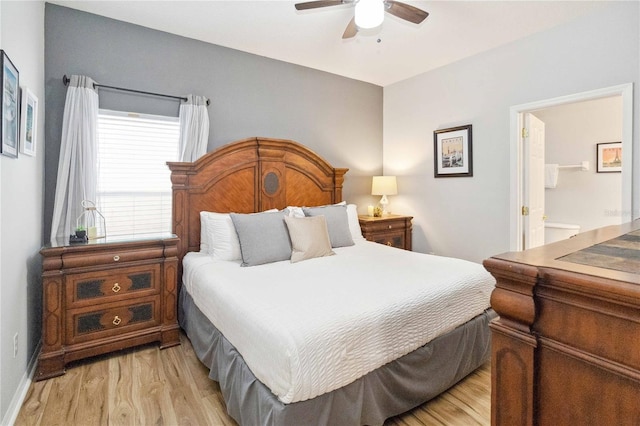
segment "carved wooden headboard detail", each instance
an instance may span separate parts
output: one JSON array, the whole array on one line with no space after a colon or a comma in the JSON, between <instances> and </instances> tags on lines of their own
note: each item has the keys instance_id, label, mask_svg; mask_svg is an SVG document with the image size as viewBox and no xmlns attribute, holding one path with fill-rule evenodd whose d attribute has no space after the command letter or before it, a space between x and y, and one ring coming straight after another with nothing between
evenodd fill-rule
<instances>
[{"instance_id":1,"label":"carved wooden headboard detail","mask_svg":"<svg viewBox=\"0 0 640 426\"><path fill-rule=\"evenodd\" d=\"M289 205L312 206L336 203L342 201L342 186L347 168L334 168L324 159L299 143L289 140L262 138L250 138L228 144L206 154L194 162L169 162L173 192L173 218L172 231L180 238L179 255L180 261L188 251L200 251L200 211L250 213L275 208L282 209Z\"/></svg>"}]
</instances>

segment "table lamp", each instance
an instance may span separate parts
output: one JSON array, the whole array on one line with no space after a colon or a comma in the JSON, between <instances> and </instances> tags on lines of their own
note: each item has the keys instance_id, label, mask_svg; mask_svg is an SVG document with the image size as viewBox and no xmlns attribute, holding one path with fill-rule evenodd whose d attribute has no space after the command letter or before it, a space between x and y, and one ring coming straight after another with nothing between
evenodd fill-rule
<instances>
[{"instance_id":1,"label":"table lamp","mask_svg":"<svg viewBox=\"0 0 640 426\"><path fill-rule=\"evenodd\" d=\"M381 205L383 212L382 211L383 216L390 214L387 210L388 202L387 195L397 195L397 187L396 176L374 176L372 180L372 195L381 195L382 197L379 203Z\"/></svg>"}]
</instances>

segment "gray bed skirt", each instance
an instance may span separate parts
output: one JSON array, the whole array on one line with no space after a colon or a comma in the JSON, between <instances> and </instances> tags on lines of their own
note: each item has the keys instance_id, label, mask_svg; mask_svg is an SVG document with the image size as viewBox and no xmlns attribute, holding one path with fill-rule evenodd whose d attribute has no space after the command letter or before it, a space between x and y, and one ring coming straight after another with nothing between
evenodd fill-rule
<instances>
[{"instance_id":1,"label":"gray bed skirt","mask_svg":"<svg viewBox=\"0 0 640 426\"><path fill-rule=\"evenodd\" d=\"M284 404L263 384L255 378L239 353L195 305L191 297L183 288L180 294L180 324L190 340L197 356L210 370L209 377L219 383L230 416L242 425L250 426L265 425L381 425L388 418L409 410L429 400L448 389L484 363L490 357L490 340L489 321L497 316L493 310L489 309L461 326L406 355L371 372L352 383L341 388L306 401Z\"/></svg>"}]
</instances>

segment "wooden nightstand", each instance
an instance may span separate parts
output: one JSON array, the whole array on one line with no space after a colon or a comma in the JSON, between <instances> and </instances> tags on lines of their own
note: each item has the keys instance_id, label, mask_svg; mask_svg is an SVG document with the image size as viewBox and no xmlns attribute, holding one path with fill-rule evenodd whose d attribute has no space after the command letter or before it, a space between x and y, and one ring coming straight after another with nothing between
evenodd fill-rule
<instances>
[{"instance_id":1,"label":"wooden nightstand","mask_svg":"<svg viewBox=\"0 0 640 426\"><path fill-rule=\"evenodd\" d=\"M412 216L390 215L382 217L374 217L363 215L359 215L359 221L363 235L367 240L407 250L412 250Z\"/></svg>"},{"instance_id":2,"label":"wooden nightstand","mask_svg":"<svg viewBox=\"0 0 640 426\"><path fill-rule=\"evenodd\" d=\"M39 357L35 380L40 380L64 374L66 364L72 361L159 340L161 348L179 345L179 327L177 321L177 276L178 270L177 247L179 240L173 233L153 236L130 238L113 237L84 244L70 244L66 241L48 245L40 251L43 258L42 286L43 290L42 350Z\"/></svg>"}]
</instances>

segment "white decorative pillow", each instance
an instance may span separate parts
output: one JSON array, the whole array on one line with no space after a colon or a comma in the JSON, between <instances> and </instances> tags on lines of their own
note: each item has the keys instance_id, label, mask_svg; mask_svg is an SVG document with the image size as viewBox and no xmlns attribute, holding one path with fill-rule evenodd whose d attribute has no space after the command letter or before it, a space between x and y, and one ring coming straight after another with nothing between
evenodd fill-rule
<instances>
[{"instance_id":1,"label":"white decorative pillow","mask_svg":"<svg viewBox=\"0 0 640 426\"><path fill-rule=\"evenodd\" d=\"M303 217L285 216L284 219L288 229L292 247L291 259L291 263L295 263L301 261L318 257L328 256L336 254L332 250L326 222L324 216L308 217Z\"/></svg>"}]
</instances>

